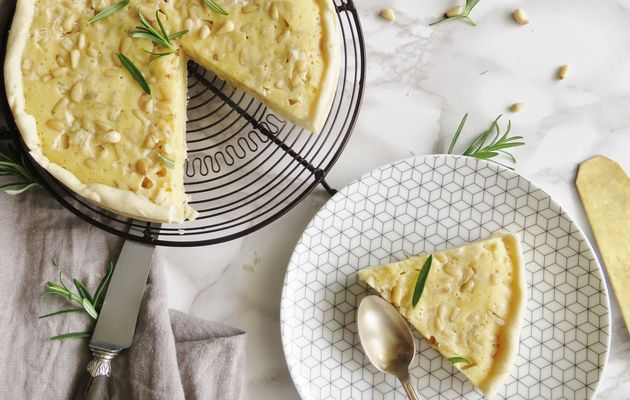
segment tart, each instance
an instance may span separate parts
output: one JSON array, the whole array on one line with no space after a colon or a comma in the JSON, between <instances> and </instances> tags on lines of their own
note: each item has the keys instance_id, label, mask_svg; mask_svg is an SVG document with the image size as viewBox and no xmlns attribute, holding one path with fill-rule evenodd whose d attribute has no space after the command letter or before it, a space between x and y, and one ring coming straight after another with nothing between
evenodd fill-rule
<instances>
[{"instance_id":1,"label":"tart","mask_svg":"<svg viewBox=\"0 0 630 400\"><path fill-rule=\"evenodd\" d=\"M359 271L359 277L397 308L402 315L445 357L449 359L473 384L490 397L495 393L511 370L517 353L525 303L526 293L524 271L519 236L505 233L457 248L433 253L429 271L420 299L414 308L412 304L413 293L421 271L430 254L422 255L391 264L366 268Z\"/></svg>"},{"instance_id":2,"label":"tart","mask_svg":"<svg viewBox=\"0 0 630 400\"><path fill-rule=\"evenodd\" d=\"M183 181L186 152L186 63L191 59L260 100L280 116L315 133L322 128L333 101L339 70L339 39L335 13L330 0L225 0L223 6L228 15L215 12L201 0L134 0L105 18L89 23L97 13L113 5L116 1L84 0L18 0L7 47L5 66L5 84L9 103L22 136L34 159L67 187L84 197L116 213L148 221L177 224L198 215L187 203ZM172 49L167 49L146 38L130 35L141 22L141 17L159 33L161 22L168 36L180 32L171 39ZM124 59L130 60L144 78L145 86L131 72Z\"/></svg>"}]
</instances>

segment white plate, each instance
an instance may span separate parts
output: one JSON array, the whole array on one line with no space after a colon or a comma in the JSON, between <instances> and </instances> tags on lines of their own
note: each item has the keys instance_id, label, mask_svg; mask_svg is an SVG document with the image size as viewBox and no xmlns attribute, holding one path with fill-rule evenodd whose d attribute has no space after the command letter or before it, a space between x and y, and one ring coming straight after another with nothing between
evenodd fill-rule
<instances>
[{"instance_id":1,"label":"white plate","mask_svg":"<svg viewBox=\"0 0 630 400\"><path fill-rule=\"evenodd\" d=\"M292 377L303 399L406 399L401 386L392 376L387 376L371 366L360 345L355 322L357 304L367 291L366 286L357 281L357 269L405 258L404 254L416 254L456 246L485 237L500 229L522 233L528 297L518 356L512 371L496 398L523 399L587 399L592 397L607 359L610 330L609 301L601 270L590 245L577 225L546 193L512 171L492 163L466 157L438 155L408 159L377 169L340 191L313 218L296 247L285 278L281 314L283 347ZM411 373L423 399L480 399L484 397L451 364L423 341L415 332L419 352L412 363Z\"/></svg>"}]
</instances>

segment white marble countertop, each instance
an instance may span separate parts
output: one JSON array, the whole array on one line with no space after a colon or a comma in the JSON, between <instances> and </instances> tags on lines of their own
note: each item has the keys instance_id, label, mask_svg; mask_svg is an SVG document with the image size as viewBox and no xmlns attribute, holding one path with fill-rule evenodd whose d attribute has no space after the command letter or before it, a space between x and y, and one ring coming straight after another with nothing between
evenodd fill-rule
<instances>
[{"instance_id":1,"label":"white marble countertop","mask_svg":"<svg viewBox=\"0 0 630 400\"><path fill-rule=\"evenodd\" d=\"M514 151L518 159L516 170L551 194L578 222L593 244L593 238L574 186L576 166L595 154L604 154L618 161L630 172L630 36L628 32L630 0L589 1L575 0L481 1L471 15L479 23L476 28L456 20L433 28L427 25L456 1L362 0L358 5L366 41L368 66L365 98L357 126L345 152L328 177L329 182L338 189L377 166L416 154L445 152L449 140L464 113L471 113L460 141L465 142L485 128L499 114L513 122L513 131L526 137L527 146ZM249 236L222 245L189 249L159 249L168 261L169 302L172 307L206 319L225 322L248 332L247 374L249 399L299 399L284 361L280 335L279 313L282 282L293 247L307 223L329 197L319 188L302 203L280 220ZM630 392L630 337L612 298L613 332L610 358L597 393L599 399L627 399ZM531 25L518 26L511 20L510 13L517 7L525 8ZM377 15L384 6L394 8L398 20L390 24ZM563 64L571 65L566 81L555 80L556 69ZM523 102L526 108L516 115L506 110L513 102Z\"/></svg>"}]
</instances>

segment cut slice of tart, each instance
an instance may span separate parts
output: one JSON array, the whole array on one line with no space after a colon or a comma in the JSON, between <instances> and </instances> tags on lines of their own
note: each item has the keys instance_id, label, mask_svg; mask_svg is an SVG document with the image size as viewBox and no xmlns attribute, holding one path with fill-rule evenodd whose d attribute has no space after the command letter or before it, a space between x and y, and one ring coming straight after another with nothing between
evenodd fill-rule
<instances>
[{"instance_id":1,"label":"cut slice of tart","mask_svg":"<svg viewBox=\"0 0 630 400\"><path fill-rule=\"evenodd\" d=\"M119 214L150 221L176 223L196 218L196 211L188 206L183 183L183 168L186 157L186 65L189 57L259 99L281 116L316 133L322 128L331 106L339 72L339 42L335 12L331 0L225 0L223 6L228 16L215 12L200 0L133 0L104 18L89 22L96 14L119 2L115 0L18 0L8 42L4 69L7 97L20 131L35 160L71 190ZM146 33L132 34L144 26L142 16L149 28L168 39L162 42L153 40Z\"/></svg>"},{"instance_id":2,"label":"cut slice of tart","mask_svg":"<svg viewBox=\"0 0 630 400\"><path fill-rule=\"evenodd\" d=\"M413 294L421 271L429 255L421 255L391 264L366 268L359 271L359 277L395 306L400 312L427 340L434 347L468 377L473 384L490 397L494 394L510 371L518 351L519 337L526 300L525 276L519 237L514 234L501 233L484 240L453 249L432 253L432 261L422 294L416 306L412 305Z\"/></svg>"}]
</instances>

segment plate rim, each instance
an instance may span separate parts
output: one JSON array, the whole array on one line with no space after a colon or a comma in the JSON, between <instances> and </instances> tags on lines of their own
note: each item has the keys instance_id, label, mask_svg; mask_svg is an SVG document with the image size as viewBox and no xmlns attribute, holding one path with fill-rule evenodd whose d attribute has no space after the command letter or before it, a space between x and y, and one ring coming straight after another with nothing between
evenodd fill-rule
<instances>
[{"instance_id":1,"label":"plate rim","mask_svg":"<svg viewBox=\"0 0 630 400\"><path fill-rule=\"evenodd\" d=\"M589 246L600 274L605 296L608 321L606 349L602 368L594 387L590 400L595 399L599 393L601 379L604 375L609 364L610 353L612 341L613 323L609 285L597 251L572 213L568 211L546 191L526 176L502 164L469 156L453 154L427 154L423 155L416 155L392 161L370 170L341 188L322 205L304 227L293 249L284 275L280 303L280 314L279 323L280 327L283 356L293 384L302 400L309 398L302 387L296 383L296 376L288 357L288 339L285 334L286 314L285 302L287 301L287 279L296 254L296 249L301 242L305 232L310 228L313 222L322 211L326 208L328 204L337 198L345 195L344 193L348 188L369 177L375 172L390 169L400 163L442 158L447 159L451 158L456 160L461 158L472 159L486 167L495 167L500 172L511 173L524 179L556 204L575 226L578 232L585 240Z\"/></svg>"}]
</instances>

